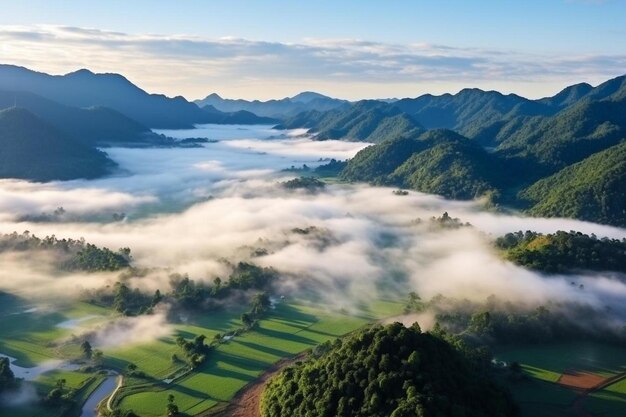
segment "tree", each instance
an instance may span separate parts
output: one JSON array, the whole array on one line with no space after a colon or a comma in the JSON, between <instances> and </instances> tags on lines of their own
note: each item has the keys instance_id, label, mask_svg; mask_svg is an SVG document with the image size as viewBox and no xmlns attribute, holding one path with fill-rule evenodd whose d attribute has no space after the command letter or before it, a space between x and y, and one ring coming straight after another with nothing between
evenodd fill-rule
<instances>
[{"instance_id":1,"label":"tree","mask_svg":"<svg viewBox=\"0 0 626 417\"><path fill-rule=\"evenodd\" d=\"M14 374L10 367L10 360L6 357L0 357L0 393L5 389L10 387L14 384L15 380Z\"/></svg>"},{"instance_id":2,"label":"tree","mask_svg":"<svg viewBox=\"0 0 626 417\"><path fill-rule=\"evenodd\" d=\"M241 320L244 325L249 328L254 324L254 320L251 315L250 313L243 313L241 316Z\"/></svg>"},{"instance_id":3,"label":"tree","mask_svg":"<svg viewBox=\"0 0 626 417\"><path fill-rule=\"evenodd\" d=\"M91 359L93 355L93 350L91 344L90 345L89 341L86 340L80 345L81 351L82 349L83 354L87 359Z\"/></svg>"},{"instance_id":4,"label":"tree","mask_svg":"<svg viewBox=\"0 0 626 417\"><path fill-rule=\"evenodd\" d=\"M175 399L174 395L170 394L168 396L168 403L166 407L167 415L169 416L173 416L178 415L179 411L178 407L175 403Z\"/></svg>"}]
</instances>

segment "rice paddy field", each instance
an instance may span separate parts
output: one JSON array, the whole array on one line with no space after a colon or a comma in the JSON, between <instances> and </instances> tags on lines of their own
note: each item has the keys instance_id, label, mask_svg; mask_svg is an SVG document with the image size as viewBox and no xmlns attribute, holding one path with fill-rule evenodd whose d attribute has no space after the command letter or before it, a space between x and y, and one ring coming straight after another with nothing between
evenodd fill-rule
<instances>
[{"instance_id":1,"label":"rice paddy field","mask_svg":"<svg viewBox=\"0 0 626 417\"><path fill-rule=\"evenodd\" d=\"M374 321L401 313L404 303L393 301L379 301L350 312L334 310L324 305L315 305L299 300L290 300L278 304L266 313L255 328L232 338L228 337L209 353L207 360L192 372L184 361L171 359L175 355L184 359L184 354L175 341L179 335L189 340L204 334L208 343L218 334L223 336L241 328L240 315L248 306L199 314L173 326L172 334L150 342L124 346L112 346L103 348L105 368L124 373L131 363L136 365L139 376L127 377L113 400L114 406L126 410L132 410L143 417L162 416L170 393L181 411L189 415L196 415L228 401L240 390L279 360L294 356L329 340L333 340ZM0 412L19 417L52 417L78 415L82 404L105 378L102 374L73 369L39 369L44 365L59 360L70 361L80 357L79 343L71 336L79 331L79 326L93 326L112 317L110 311L87 303L78 302L73 305L35 308L21 303L18 298L6 296L6 303L0 303L0 353L14 358L12 367L28 368L40 374L30 377L27 385L42 396L50 391L61 378L67 387L76 390L75 398L77 405L75 409L63 412L39 405L22 406L18 404Z\"/></svg>"},{"instance_id":2,"label":"rice paddy field","mask_svg":"<svg viewBox=\"0 0 626 417\"><path fill-rule=\"evenodd\" d=\"M544 417L593 415L597 416L616 417L626 415L626 380L619 380L626 372L626 348L596 343L581 342L543 345L519 346L510 349L504 348L496 352L496 358L507 363L519 362L527 378L519 380L504 379L521 407L522 416ZM609 384L614 379L618 379L614 384ZM608 382L609 386L603 387Z\"/></svg>"}]
</instances>

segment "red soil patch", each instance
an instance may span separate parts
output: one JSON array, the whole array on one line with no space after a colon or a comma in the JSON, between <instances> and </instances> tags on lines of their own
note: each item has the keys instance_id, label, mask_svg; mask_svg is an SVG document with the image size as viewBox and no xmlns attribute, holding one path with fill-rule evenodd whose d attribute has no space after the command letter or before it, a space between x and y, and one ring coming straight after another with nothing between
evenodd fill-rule
<instances>
[{"instance_id":1,"label":"red soil patch","mask_svg":"<svg viewBox=\"0 0 626 417\"><path fill-rule=\"evenodd\" d=\"M260 417L260 400L263 392L268 381L285 367L290 365L304 358L306 354L301 354L293 358L284 359L276 363L266 371L257 379L246 386L224 407L217 411L208 410L210 411L203 416L220 417Z\"/></svg>"},{"instance_id":2,"label":"red soil patch","mask_svg":"<svg viewBox=\"0 0 626 417\"><path fill-rule=\"evenodd\" d=\"M599 375L587 372L581 372L574 370L566 370L560 377L558 381L559 384L568 388L579 390L590 390L604 383L608 379Z\"/></svg>"}]
</instances>

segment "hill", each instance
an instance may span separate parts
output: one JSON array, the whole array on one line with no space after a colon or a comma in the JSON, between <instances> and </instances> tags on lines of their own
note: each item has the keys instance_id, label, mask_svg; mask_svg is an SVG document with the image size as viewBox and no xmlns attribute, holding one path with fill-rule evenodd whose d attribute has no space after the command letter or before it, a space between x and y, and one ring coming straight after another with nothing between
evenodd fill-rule
<instances>
[{"instance_id":1,"label":"hill","mask_svg":"<svg viewBox=\"0 0 626 417\"><path fill-rule=\"evenodd\" d=\"M15 104L30 111L49 124L82 142L92 145L102 145L114 143L152 143L160 139L145 126L112 109L102 107L78 108L63 105L28 92L20 92L0 91L0 109L11 107Z\"/></svg>"},{"instance_id":2,"label":"hill","mask_svg":"<svg viewBox=\"0 0 626 417\"><path fill-rule=\"evenodd\" d=\"M409 116L393 105L373 100L363 100L341 109L326 112L312 111L299 114L292 118L286 120L276 127L280 129L308 128L310 133L314 133L317 140L337 139L378 143L388 139L404 136L415 136L424 131L422 126Z\"/></svg>"},{"instance_id":3,"label":"hill","mask_svg":"<svg viewBox=\"0 0 626 417\"><path fill-rule=\"evenodd\" d=\"M561 103L569 103L573 100L558 95L579 97L585 91L584 96L551 117L541 116L530 117L518 116L508 119L504 119L482 128L473 137L482 144L488 146L496 146L496 151L504 157L514 160L525 160L525 165L539 177L551 174L569 165L621 142L626 136L626 75L608 81L590 90L583 85L573 86L570 91L565 91L556 96L555 100Z\"/></svg>"},{"instance_id":4,"label":"hill","mask_svg":"<svg viewBox=\"0 0 626 417\"><path fill-rule=\"evenodd\" d=\"M0 111L0 178L17 178L37 181L66 180L80 178L94 178L107 174L115 165L104 153L77 141L54 128L29 111L19 108L13 108Z\"/></svg>"},{"instance_id":5,"label":"hill","mask_svg":"<svg viewBox=\"0 0 626 417\"><path fill-rule=\"evenodd\" d=\"M535 215L551 217L568 217L626 227L626 156L626 141L603 151L595 154L580 162L567 167L553 175L537 182L521 192L520 196L530 204L529 212Z\"/></svg>"},{"instance_id":6,"label":"hill","mask_svg":"<svg viewBox=\"0 0 626 417\"><path fill-rule=\"evenodd\" d=\"M327 111L339 108L348 103L344 100L336 99L314 92L303 92L293 97L276 100L261 101L257 100L251 101L240 99L225 99L214 93L209 95L203 99L194 101L198 106L203 107L209 105L222 112L230 112L247 111L263 117L282 119L294 116L299 113L313 110L320 111Z\"/></svg>"},{"instance_id":7,"label":"hill","mask_svg":"<svg viewBox=\"0 0 626 417\"><path fill-rule=\"evenodd\" d=\"M394 105L414 117L417 121L428 129L441 128L451 129L472 137L478 128L515 115L548 115L553 113L557 110L547 104L533 101L514 94L504 95L495 91L485 91L474 88L472 89L464 89L456 94L446 94L439 96L427 94L414 99L408 98L397 101Z\"/></svg>"},{"instance_id":8,"label":"hill","mask_svg":"<svg viewBox=\"0 0 626 417\"><path fill-rule=\"evenodd\" d=\"M207 114L194 104L189 102L182 97L171 98L157 94L149 94L119 74L97 74L85 69L64 75L56 76L37 72L21 67L9 65L0 65L0 90L11 91L27 91L68 106L83 108L87 107L102 106L115 110L151 128L190 128L196 123L206 123Z\"/></svg>"},{"instance_id":9,"label":"hill","mask_svg":"<svg viewBox=\"0 0 626 417\"><path fill-rule=\"evenodd\" d=\"M512 416L517 414L515 408L506 394L489 379L480 365L471 361L445 341L429 333L421 333L418 327L406 328L398 323L386 326L377 326L357 332L343 340L327 346L330 350L318 358L287 368L269 382L262 398L261 413L263 417L341 416L354 417L464 416L468 417L491 416Z\"/></svg>"},{"instance_id":10,"label":"hill","mask_svg":"<svg viewBox=\"0 0 626 417\"><path fill-rule=\"evenodd\" d=\"M430 130L415 138L402 137L394 140L388 140L364 149L348 162L340 177L349 181L367 181L413 189L423 192L433 193L456 199L471 199L497 190L500 183L501 166L499 160L488 153L475 142L449 130Z\"/></svg>"},{"instance_id":11,"label":"hill","mask_svg":"<svg viewBox=\"0 0 626 417\"><path fill-rule=\"evenodd\" d=\"M626 240L606 239L601 239L578 232L572 232L558 231L553 234L543 234L529 231L521 232L509 233L497 239L495 243L498 248L504 251L505 258L519 265L549 273L565 273L578 270L611 271L626 273Z\"/></svg>"},{"instance_id":12,"label":"hill","mask_svg":"<svg viewBox=\"0 0 626 417\"><path fill-rule=\"evenodd\" d=\"M209 104L201 108L209 115L206 123L223 124L243 124L274 125L279 122L277 119L258 116L248 111L242 110L228 113L219 111Z\"/></svg>"}]
</instances>

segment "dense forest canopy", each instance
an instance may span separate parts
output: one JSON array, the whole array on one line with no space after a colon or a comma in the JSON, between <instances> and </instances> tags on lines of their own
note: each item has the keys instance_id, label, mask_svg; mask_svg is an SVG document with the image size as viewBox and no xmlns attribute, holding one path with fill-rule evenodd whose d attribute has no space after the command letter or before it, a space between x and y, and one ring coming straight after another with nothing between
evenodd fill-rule
<instances>
[{"instance_id":1,"label":"dense forest canopy","mask_svg":"<svg viewBox=\"0 0 626 417\"><path fill-rule=\"evenodd\" d=\"M516 410L507 395L491 381L484 364L469 359L443 339L430 333L422 333L417 325L407 329L402 324L397 323L385 326L377 325L357 332L342 340L338 340L320 358L313 358L285 369L268 384L262 400L262 416L267 417L333 417L337 416L386 417L423 417L433 416L500 417L516 415Z\"/></svg>"},{"instance_id":2,"label":"dense forest canopy","mask_svg":"<svg viewBox=\"0 0 626 417\"><path fill-rule=\"evenodd\" d=\"M544 234L528 231L524 232L520 231L515 233L509 233L497 239L495 245L504 251L505 257L515 263L529 268L551 273L562 273L574 270L612 271L626 273L626 240L621 240L604 238L600 239L593 235L589 236L580 232L573 232L558 231L553 234Z\"/></svg>"}]
</instances>

